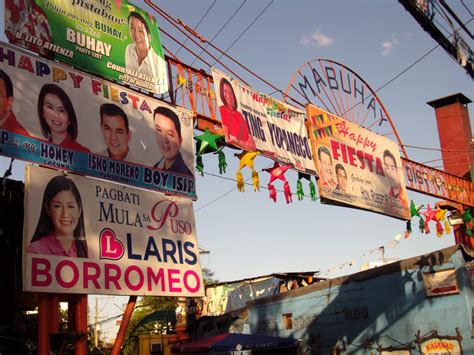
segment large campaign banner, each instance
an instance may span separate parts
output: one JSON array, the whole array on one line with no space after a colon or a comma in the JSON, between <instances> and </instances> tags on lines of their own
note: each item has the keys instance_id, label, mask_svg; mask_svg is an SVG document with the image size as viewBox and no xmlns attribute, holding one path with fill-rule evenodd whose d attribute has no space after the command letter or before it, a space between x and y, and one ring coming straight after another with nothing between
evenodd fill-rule
<instances>
[{"instance_id":1,"label":"large campaign banner","mask_svg":"<svg viewBox=\"0 0 474 355\"><path fill-rule=\"evenodd\" d=\"M327 112L309 103L306 107L309 123L310 138L319 177L318 186L322 201L364 209L403 219L410 219L407 194L403 177L402 165L397 144L385 138L359 126Z\"/></svg>"},{"instance_id":2,"label":"large campaign banner","mask_svg":"<svg viewBox=\"0 0 474 355\"><path fill-rule=\"evenodd\" d=\"M11 157L135 186L196 199L194 174L193 113L187 110L171 106L163 102L59 64L39 58L0 43L0 155Z\"/></svg>"},{"instance_id":3,"label":"large campaign banner","mask_svg":"<svg viewBox=\"0 0 474 355\"><path fill-rule=\"evenodd\" d=\"M305 113L295 108L264 94L257 92L250 87L213 68L212 73L221 120L226 142L247 151L259 151L265 156L278 161L283 164L290 165L296 169L311 174L316 174L313 158L305 124Z\"/></svg>"},{"instance_id":4,"label":"large campaign banner","mask_svg":"<svg viewBox=\"0 0 474 355\"><path fill-rule=\"evenodd\" d=\"M34 166L28 166L26 170L26 182L23 248L23 287L25 291L59 293L128 295L180 296L195 297L204 295L192 200L185 199L111 183Z\"/></svg>"},{"instance_id":5,"label":"large campaign banner","mask_svg":"<svg viewBox=\"0 0 474 355\"><path fill-rule=\"evenodd\" d=\"M168 77L157 23L155 18L126 0L86 0L5 0L5 33L11 43L74 66L80 69L114 80L118 80L147 90L154 93L163 93L168 91Z\"/></svg>"}]
</instances>

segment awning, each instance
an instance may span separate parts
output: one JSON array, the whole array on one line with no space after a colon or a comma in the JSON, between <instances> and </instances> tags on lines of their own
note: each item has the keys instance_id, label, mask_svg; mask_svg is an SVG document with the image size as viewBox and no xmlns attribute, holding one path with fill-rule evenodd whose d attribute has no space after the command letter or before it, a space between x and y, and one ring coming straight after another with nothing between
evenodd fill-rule
<instances>
[{"instance_id":1,"label":"awning","mask_svg":"<svg viewBox=\"0 0 474 355\"><path fill-rule=\"evenodd\" d=\"M205 353L210 351L221 352L229 352L239 350L253 350L295 348L298 346L299 341L295 339L269 336L263 335L255 335L236 333L225 333L220 335L184 344L180 344L174 345L171 349L171 353Z\"/></svg>"}]
</instances>

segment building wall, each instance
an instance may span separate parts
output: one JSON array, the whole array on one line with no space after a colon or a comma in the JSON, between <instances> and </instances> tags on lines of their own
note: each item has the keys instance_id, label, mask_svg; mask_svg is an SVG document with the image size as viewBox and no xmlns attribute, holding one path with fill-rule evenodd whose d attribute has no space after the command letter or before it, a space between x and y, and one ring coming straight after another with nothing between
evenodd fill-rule
<instances>
[{"instance_id":1,"label":"building wall","mask_svg":"<svg viewBox=\"0 0 474 355\"><path fill-rule=\"evenodd\" d=\"M344 354L366 354L375 353L378 345L383 347L398 346L412 342L416 346L416 334L423 336L433 331L437 331L439 335L456 336L456 327L463 337L462 344L465 354L474 354L474 341L471 337L472 327L472 310L474 306L474 294L465 265L472 258L463 253L459 245L439 252L385 266L302 288L279 295L248 303L248 321L251 334L264 334L302 339L301 353L330 353L331 348L336 347ZM423 284L422 273L443 270L455 267L460 294L427 298Z\"/></svg>"}]
</instances>

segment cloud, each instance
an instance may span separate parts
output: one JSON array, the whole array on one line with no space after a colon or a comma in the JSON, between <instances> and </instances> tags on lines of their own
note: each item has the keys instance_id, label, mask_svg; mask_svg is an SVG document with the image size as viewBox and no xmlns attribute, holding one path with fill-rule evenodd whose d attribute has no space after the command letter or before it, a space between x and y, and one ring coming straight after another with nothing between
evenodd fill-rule
<instances>
[{"instance_id":1,"label":"cloud","mask_svg":"<svg viewBox=\"0 0 474 355\"><path fill-rule=\"evenodd\" d=\"M307 47L312 46L312 45L318 47L318 48L323 47L327 47L332 45L334 41L334 39L322 33L319 30L311 34L308 34L304 35L300 41L300 43Z\"/></svg>"},{"instance_id":2,"label":"cloud","mask_svg":"<svg viewBox=\"0 0 474 355\"><path fill-rule=\"evenodd\" d=\"M399 42L397 38L393 36L392 40L386 41L382 43L382 47L383 49L381 53L383 56L387 56L391 54L399 44Z\"/></svg>"}]
</instances>

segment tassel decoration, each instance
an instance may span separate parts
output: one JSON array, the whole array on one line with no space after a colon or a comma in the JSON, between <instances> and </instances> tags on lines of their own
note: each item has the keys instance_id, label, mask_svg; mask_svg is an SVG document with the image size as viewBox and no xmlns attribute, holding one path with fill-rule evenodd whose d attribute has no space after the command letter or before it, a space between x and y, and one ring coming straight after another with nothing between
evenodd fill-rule
<instances>
[{"instance_id":1,"label":"tassel decoration","mask_svg":"<svg viewBox=\"0 0 474 355\"><path fill-rule=\"evenodd\" d=\"M300 179L298 179L297 182L297 197L299 201L303 200L304 196L303 187L303 185Z\"/></svg>"},{"instance_id":2,"label":"tassel decoration","mask_svg":"<svg viewBox=\"0 0 474 355\"><path fill-rule=\"evenodd\" d=\"M252 170L252 180L253 184L254 192L259 191L259 176L257 171L253 169Z\"/></svg>"},{"instance_id":3,"label":"tassel decoration","mask_svg":"<svg viewBox=\"0 0 474 355\"><path fill-rule=\"evenodd\" d=\"M314 201L313 202L317 200L317 196L315 184L311 181L310 180L309 185L310 191L311 201Z\"/></svg>"},{"instance_id":4,"label":"tassel decoration","mask_svg":"<svg viewBox=\"0 0 474 355\"><path fill-rule=\"evenodd\" d=\"M287 204L292 202L292 193L288 181L285 181L284 184L284 193L286 201Z\"/></svg>"},{"instance_id":5,"label":"tassel decoration","mask_svg":"<svg viewBox=\"0 0 474 355\"><path fill-rule=\"evenodd\" d=\"M203 169L204 168L202 156L198 154L196 157L196 168L201 175L202 176L204 176Z\"/></svg>"},{"instance_id":6,"label":"tassel decoration","mask_svg":"<svg viewBox=\"0 0 474 355\"><path fill-rule=\"evenodd\" d=\"M218 153L218 162L219 172L222 176L223 173L226 173L226 168L228 164L227 164L226 160L225 155L222 151L223 150L219 150Z\"/></svg>"},{"instance_id":7,"label":"tassel decoration","mask_svg":"<svg viewBox=\"0 0 474 355\"><path fill-rule=\"evenodd\" d=\"M239 192L245 192L245 185L242 174L239 169L239 171L237 171L236 177L237 187Z\"/></svg>"},{"instance_id":8,"label":"tassel decoration","mask_svg":"<svg viewBox=\"0 0 474 355\"><path fill-rule=\"evenodd\" d=\"M271 184L268 184L269 194L270 199L272 199L276 204L277 200L277 196L275 187Z\"/></svg>"}]
</instances>

